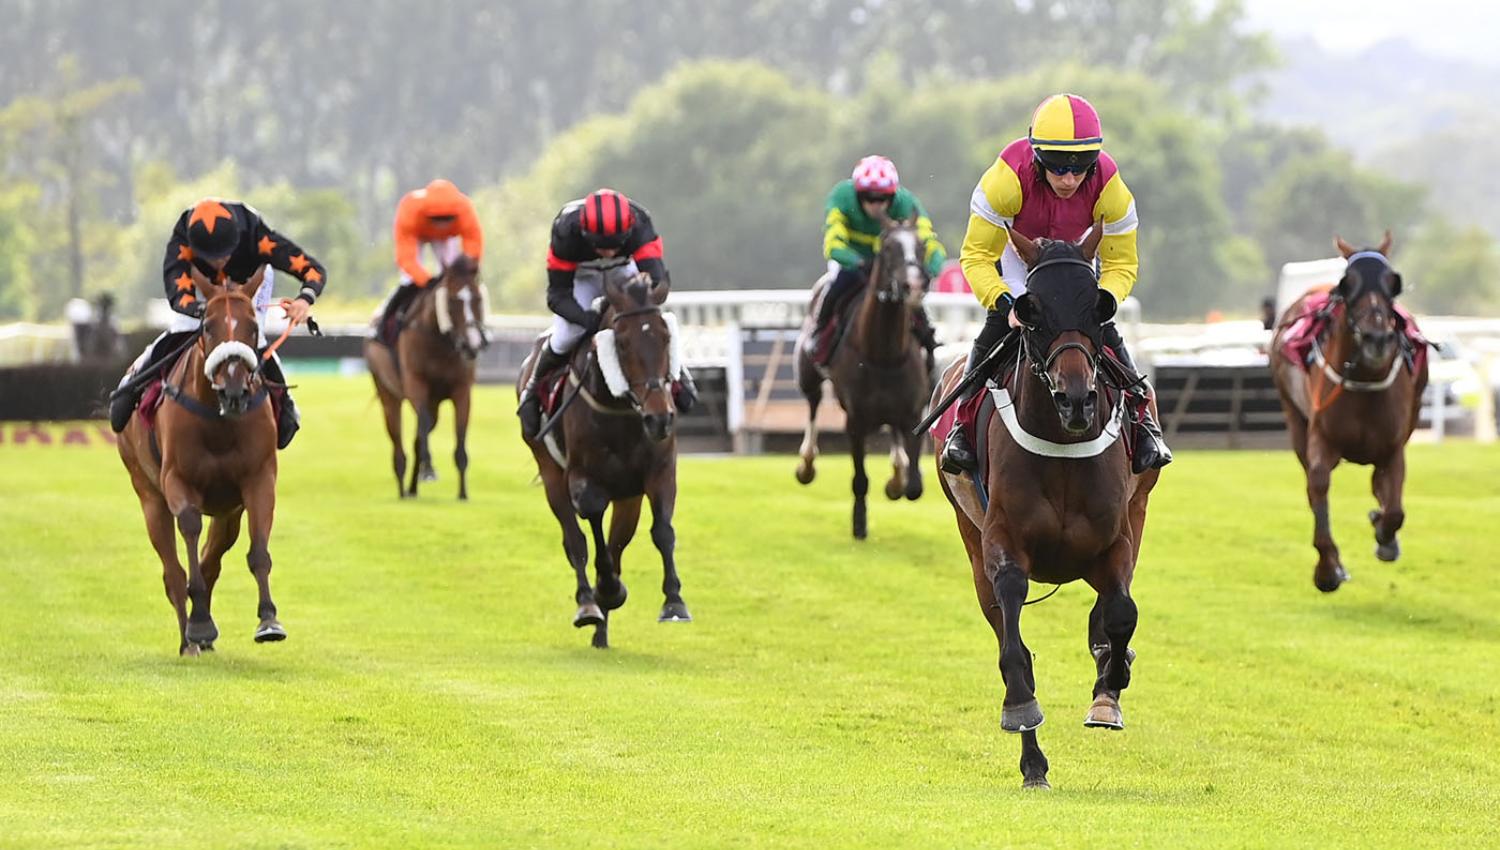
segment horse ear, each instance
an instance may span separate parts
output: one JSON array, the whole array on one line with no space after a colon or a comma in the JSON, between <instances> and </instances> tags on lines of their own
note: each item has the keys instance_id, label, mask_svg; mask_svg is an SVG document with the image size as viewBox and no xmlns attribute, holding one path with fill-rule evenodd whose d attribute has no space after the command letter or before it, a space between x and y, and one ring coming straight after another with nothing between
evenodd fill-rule
<instances>
[{"instance_id":1,"label":"horse ear","mask_svg":"<svg viewBox=\"0 0 1500 850\"><path fill-rule=\"evenodd\" d=\"M1089 233L1080 245L1085 260L1092 262L1095 258L1104 233L1104 219L1102 215L1094 224Z\"/></svg>"},{"instance_id":2,"label":"horse ear","mask_svg":"<svg viewBox=\"0 0 1500 850\"><path fill-rule=\"evenodd\" d=\"M649 298L652 303L659 306L664 303L670 291L670 273L665 271L660 279L652 281L649 290Z\"/></svg>"},{"instance_id":3,"label":"horse ear","mask_svg":"<svg viewBox=\"0 0 1500 850\"><path fill-rule=\"evenodd\" d=\"M1012 309L1014 314L1021 323L1027 326L1034 326L1040 318L1039 310L1034 297L1029 293L1025 293L1015 300Z\"/></svg>"},{"instance_id":4,"label":"horse ear","mask_svg":"<svg viewBox=\"0 0 1500 850\"><path fill-rule=\"evenodd\" d=\"M1347 259L1357 252L1355 248L1339 236L1335 236L1334 245L1344 259Z\"/></svg>"},{"instance_id":5,"label":"horse ear","mask_svg":"<svg viewBox=\"0 0 1500 850\"><path fill-rule=\"evenodd\" d=\"M1095 313L1095 319L1098 324L1102 325L1114 317L1118 309L1118 302L1113 294L1107 290L1100 288L1097 294Z\"/></svg>"},{"instance_id":6,"label":"horse ear","mask_svg":"<svg viewBox=\"0 0 1500 850\"><path fill-rule=\"evenodd\" d=\"M1392 241L1392 236L1391 232L1388 228L1384 233L1383 238L1377 249L1380 254L1389 258Z\"/></svg>"},{"instance_id":7,"label":"horse ear","mask_svg":"<svg viewBox=\"0 0 1500 850\"><path fill-rule=\"evenodd\" d=\"M1039 249L1037 243L1011 228L1006 228L1018 255L1028 267L1034 264L1039 256Z\"/></svg>"}]
</instances>

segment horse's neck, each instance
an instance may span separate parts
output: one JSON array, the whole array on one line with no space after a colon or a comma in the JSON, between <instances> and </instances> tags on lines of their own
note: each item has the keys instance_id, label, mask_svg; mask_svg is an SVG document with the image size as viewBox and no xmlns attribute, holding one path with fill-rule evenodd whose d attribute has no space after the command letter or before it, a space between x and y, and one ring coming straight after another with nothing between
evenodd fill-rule
<instances>
[{"instance_id":1,"label":"horse's neck","mask_svg":"<svg viewBox=\"0 0 1500 850\"><path fill-rule=\"evenodd\" d=\"M895 360L905 356L910 342L910 311L904 298L891 302L881 302L878 292L878 282L873 281L864 293L853 335L855 345L865 357L874 360Z\"/></svg>"}]
</instances>

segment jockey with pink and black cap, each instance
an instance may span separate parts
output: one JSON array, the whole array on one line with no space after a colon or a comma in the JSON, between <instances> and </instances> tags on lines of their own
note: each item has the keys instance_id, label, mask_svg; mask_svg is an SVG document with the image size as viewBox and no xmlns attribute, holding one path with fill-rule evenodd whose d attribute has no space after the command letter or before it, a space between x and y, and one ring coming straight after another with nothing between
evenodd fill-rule
<instances>
[{"instance_id":1,"label":"jockey with pink and black cap","mask_svg":"<svg viewBox=\"0 0 1500 850\"><path fill-rule=\"evenodd\" d=\"M1017 323L1010 311L1016 297L1025 292L1027 268L1008 238L1011 229L1030 239L1081 240L1102 218L1104 231L1099 248L1099 287L1113 296L1117 306L1135 286L1138 272L1136 204L1113 159L1102 150L1102 130L1098 113L1086 99L1073 93L1049 96L1035 109L1028 135L1011 142L983 175L970 198L970 220L961 253L960 265L978 300L990 313L973 344L968 365L972 370ZM1135 426L1136 451L1133 462L1135 473L1170 463L1172 456L1149 410ZM939 458L945 471L976 471L979 462L964 427L954 427ZM1102 325L1102 340L1131 371L1136 369L1113 321ZM971 385L965 399L977 392L982 382Z\"/></svg>"},{"instance_id":2,"label":"jockey with pink and black cap","mask_svg":"<svg viewBox=\"0 0 1500 850\"><path fill-rule=\"evenodd\" d=\"M845 295L866 283L870 267L880 248L882 224L885 220L904 220L916 213L918 235L925 245L924 268L930 280L938 275L946 258L945 249L936 236L925 208L912 192L901 186L895 165L887 157L872 155L861 158L850 178L835 185L828 196L825 214L823 252L833 278L818 300L815 321L807 348L814 360L822 366L831 352L825 329ZM916 331L921 344L930 352L936 347L935 335L925 309L919 309Z\"/></svg>"},{"instance_id":3,"label":"jockey with pink and black cap","mask_svg":"<svg viewBox=\"0 0 1500 850\"><path fill-rule=\"evenodd\" d=\"M554 219L546 264L548 274L547 305L555 315L553 328L520 398L518 413L524 435L531 439L540 430L542 411L538 388L542 379L567 365L570 353L580 339L596 331L601 315L593 307L595 299L603 295L603 271L625 265L631 273L644 272L656 283L668 276L663 261L663 244L647 211L614 189L602 188L584 198L567 203ZM696 399L696 389L684 365L673 400L682 413L690 409Z\"/></svg>"}]
</instances>

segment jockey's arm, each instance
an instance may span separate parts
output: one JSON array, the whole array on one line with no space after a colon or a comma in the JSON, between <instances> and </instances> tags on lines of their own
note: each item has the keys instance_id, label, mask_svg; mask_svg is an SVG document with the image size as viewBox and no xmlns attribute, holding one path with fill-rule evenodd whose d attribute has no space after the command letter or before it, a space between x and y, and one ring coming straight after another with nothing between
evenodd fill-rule
<instances>
[{"instance_id":1,"label":"jockey's arm","mask_svg":"<svg viewBox=\"0 0 1500 850\"><path fill-rule=\"evenodd\" d=\"M1094 209L1095 220L1104 218L1104 233L1099 250L1101 275L1100 286L1115 296L1117 303L1122 303L1137 281L1138 269L1137 237L1138 223L1135 201L1117 172L1105 186Z\"/></svg>"},{"instance_id":2,"label":"jockey's arm","mask_svg":"<svg viewBox=\"0 0 1500 850\"><path fill-rule=\"evenodd\" d=\"M570 268L555 268L549 261L546 302L550 311L572 324L587 327L590 322L587 310L577 303L574 294L574 283L576 264L571 264Z\"/></svg>"},{"instance_id":3,"label":"jockey's arm","mask_svg":"<svg viewBox=\"0 0 1500 850\"><path fill-rule=\"evenodd\" d=\"M465 204L458 217L458 231L461 238L462 249L463 253L473 259L477 264L482 257L483 247L483 234L479 219L476 212L471 204Z\"/></svg>"},{"instance_id":4,"label":"jockey's arm","mask_svg":"<svg viewBox=\"0 0 1500 850\"><path fill-rule=\"evenodd\" d=\"M858 270L865 261L865 257L852 247L849 240L849 223L847 215L838 202L838 189L830 196L825 215L823 250L825 259L832 260L845 270Z\"/></svg>"},{"instance_id":5,"label":"jockey's arm","mask_svg":"<svg viewBox=\"0 0 1500 850\"><path fill-rule=\"evenodd\" d=\"M925 247L924 265L926 272L930 278L935 278L939 275L946 260L946 249L936 235L930 217L921 202L913 194L912 199L917 215L917 232Z\"/></svg>"},{"instance_id":6,"label":"jockey's arm","mask_svg":"<svg viewBox=\"0 0 1500 850\"><path fill-rule=\"evenodd\" d=\"M179 218L173 230L166 249L164 261L164 284L167 301L173 311L187 315L196 315L194 304L198 300L194 280L192 276L191 251L188 246L187 227L189 212L184 212Z\"/></svg>"},{"instance_id":7,"label":"jockey's arm","mask_svg":"<svg viewBox=\"0 0 1500 850\"><path fill-rule=\"evenodd\" d=\"M1001 257L1009 242L1008 228L1020 210L1022 196L1019 178L1005 161L998 158L984 174L971 194L970 217L960 256L961 267L976 297L986 309L993 310L1001 296L1011 294L1009 287L1002 278L998 267Z\"/></svg>"},{"instance_id":8,"label":"jockey's arm","mask_svg":"<svg viewBox=\"0 0 1500 850\"><path fill-rule=\"evenodd\" d=\"M260 252L260 259L275 269L295 277L302 285L296 297L310 305L320 296L326 282L326 274L324 268L318 260L305 252L295 243L266 226L262 221L256 225L256 237Z\"/></svg>"}]
</instances>

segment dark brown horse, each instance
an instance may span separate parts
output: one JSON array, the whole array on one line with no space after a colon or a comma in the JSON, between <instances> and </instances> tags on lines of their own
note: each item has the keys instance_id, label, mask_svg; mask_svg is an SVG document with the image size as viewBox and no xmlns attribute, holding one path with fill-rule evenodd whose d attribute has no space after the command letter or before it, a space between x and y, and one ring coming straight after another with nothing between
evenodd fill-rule
<instances>
[{"instance_id":1,"label":"dark brown horse","mask_svg":"<svg viewBox=\"0 0 1500 850\"><path fill-rule=\"evenodd\" d=\"M672 525L676 496L676 413L671 390L682 363L675 317L661 310L670 285L619 267L604 271L604 293L608 301L597 335L578 344L571 355L561 405L535 438L526 440L535 457L550 506L562 528L564 552L577 577L575 627L594 625L593 647L607 648L609 612L624 604L627 593L621 578L621 555L637 529L643 497L650 501L652 514L651 539L662 556L664 601L658 622L687 622L692 619L681 596L675 561L675 532ZM587 519L593 534L596 585L591 587L587 575L589 548L576 517ZM523 367L517 383L518 396L529 380L544 334ZM604 530L604 512L613 506L607 541Z\"/></svg>"},{"instance_id":2,"label":"dark brown horse","mask_svg":"<svg viewBox=\"0 0 1500 850\"><path fill-rule=\"evenodd\" d=\"M863 540L867 535L866 495L870 484L865 471L866 438L885 426L891 432L893 473L884 488L888 499L918 499L923 490L919 458L925 435L911 433L921 419L932 385L926 353L911 331L914 310L919 308L928 283L924 265L924 244L917 234L915 214L907 221L886 221L882 231L880 249L870 272L870 281L856 307L851 329L829 361L827 371L835 395L846 414L846 429L854 466L853 536ZM817 437L816 414L822 399L824 376L804 348L800 348L796 365L799 388L809 403L809 416L795 477L801 484L809 484L816 475Z\"/></svg>"},{"instance_id":3,"label":"dark brown horse","mask_svg":"<svg viewBox=\"0 0 1500 850\"><path fill-rule=\"evenodd\" d=\"M437 424L439 404L446 399L453 404L456 443L454 458L459 474L458 499L467 500L466 474L468 463L466 440L477 354L488 343L484 328L488 309L486 289L479 283L475 266L467 256L460 256L417 296L406 312L394 351L375 339L365 339L364 353L384 410L386 428L393 446L393 467L400 497L417 496L418 481L436 481L428 446L429 435ZM413 445L415 460L408 488L403 484L408 459L402 447L402 400L410 401L418 420Z\"/></svg>"},{"instance_id":4,"label":"dark brown horse","mask_svg":"<svg viewBox=\"0 0 1500 850\"><path fill-rule=\"evenodd\" d=\"M1418 422L1422 394L1428 379L1425 357L1415 373L1403 353L1394 300L1401 290L1402 280L1387 260L1391 239L1388 231L1378 249L1357 251L1341 238L1334 241L1349 266L1328 300L1330 315L1326 329L1313 344L1314 363L1307 368L1289 358L1282 344L1315 293L1306 294L1288 307L1279 321L1269 357L1296 454L1306 472L1308 500L1315 518L1314 544L1319 554L1313 578L1320 591L1333 592L1348 578L1330 529L1328 498L1331 472L1342 460L1373 465L1372 488L1379 507L1368 514L1375 533L1377 559L1394 562L1401 554L1397 534L1405 519L1402 496L1405 473L1405 447Z\"/></svg>"},{"instance_id":5,"label":"dark brown horse","mask_svg":"<svg viewBox=\"0 0 1500 850\"><path fill-rule=\"evenodd\" d=\"M165 399L156 414L154 432L139 415L133 415L118 441L119 451L141 503L151 543L162 561L166 593L178 616L181 655L194 655L211 648L219 633L209 610L223 556L239 537L241 517L248 513L251 542L246 561L259 586L257 642L278 641L286 637L270 594L268 579L272 564L268 543L273 521L277 472L276 423L260 371L257 314L251 297L233 282L221 287L199 280L199 287L207 301L200 337L168 373L164 385ZM188 571L183 575L173 530L174 519L187 551ZM200 557L198 546L204 514L213 517Z\"/></svg>"},{"instance_id":6,"label":"dark brown horse","mask_svg":"<svg viewBox=\"0 0 1500 850\"><path fill-rule=\"evenodd\" d=\"M1140 547L1149 494L1160 474L1155 468L1134 476L1120 433L1125 419L1121 398L1101 391L1100 326L1111 317L1115 300L1099 290L1092 262L1103 230L1097 227L1081 247L1066 241L1032 240L1011 232L1018 253L1028 266L1027 292L1015 301L1014 314L1023 325L1021 361L1008 385L995 390L997 412L986 429L988 467L982 491L968 475L939 474L943 490L954 507L959 530L970 559L978 601L1000 644L999 666L1006 688L1000 728L1022 735L1023 788L1047 788L1047 764L1034 731L1044 720L1036 698L1031 654L1021 638L1019 620L1031 580L1058 585L1082 579L1098 594L1088 623L1088 645L1096 663L1097 677L1085 726L1124 728L1119 694L1129 683L1132 652L1128 646L1138 618L1130 587ZM962 377L964 362L949 366L934 399L944 396Z\"/></svg>"}]
</instances>

